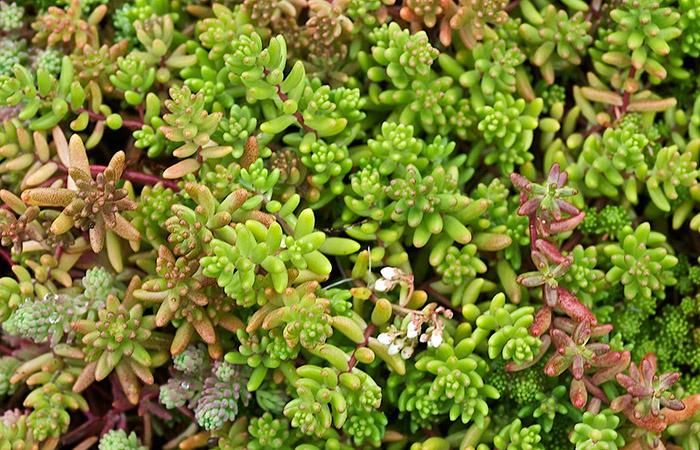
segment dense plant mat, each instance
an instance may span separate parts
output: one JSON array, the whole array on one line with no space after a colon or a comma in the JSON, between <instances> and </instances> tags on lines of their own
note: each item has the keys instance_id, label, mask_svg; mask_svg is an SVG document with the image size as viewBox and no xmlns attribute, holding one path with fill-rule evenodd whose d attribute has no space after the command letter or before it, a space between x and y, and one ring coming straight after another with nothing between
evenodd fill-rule
<instances>
[{"instance_id":1,"label":"dense plant mat","mask_svg":"<svg viewBox=\"0 0 700 450\"><path fill-rule=\"evenodd\" d=\"M0 245L0 450L91 449L351 450L376 448L421 450L700 449L700 96L700 0L512 0L227 0L221 3L156 0L0 0Z\"/></svg>"}]
</instances>

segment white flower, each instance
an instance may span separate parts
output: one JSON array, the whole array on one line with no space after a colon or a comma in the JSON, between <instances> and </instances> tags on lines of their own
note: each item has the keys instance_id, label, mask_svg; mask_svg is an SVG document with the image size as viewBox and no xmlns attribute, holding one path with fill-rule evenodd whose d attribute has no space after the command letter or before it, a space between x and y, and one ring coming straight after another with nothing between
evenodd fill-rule
<instances>
[{"instance_id":1,"label":"white flower","mask_svg":"<svg viewBox=\"0 0 700 450\"><path fill-rule=\"evenodd\" d=\"M393 287L393 283L386 279L382 278L380 279L379 279L375 282L374 289L379 292L385 292L389 290Z\"/></svg>"},{"instance_id":2,"label":"white flower","mask_svg":"<svg viewBox=\"0 0 700 450\"><path fill-rule=\"evenodd\" d=\"M381 275L385 278L389 280L397 279L401 276L402 272L401 270L393 267L385 267L380 270Z\"/></svg>"},{"instance_id":3,"label":"white flower","mask_svg":"<svg viewBox=\"0 0 700 450\"><path fill-rule=\"evenodd\" d=\"M414 321L410 321L407 327L406 337L411 339L417 337L419 333L420 329Z\"/></svg>"},{"instance_id":4,"label":"white flower","mask_svg":"<svg viewBox=\"0 0 700 450\"><path fill-rule=\"evenodd\" d=\"M391 344L394 340L394 336L388 333L381 333L377 338L378 341L383 345L387 346Z\"/></svg>"},{"instance_id":5,"label":"white flower","mask_svg":"<svg viewBox=\"0 0 700 450\"><path fill-rule=\"evenodd\" d=\"M408 359L412 356L414 351L413 347L409 346L407 346L401 351L401 355L403 359Z\"/></svg>"},{"instance_id":6,"label":"white flower","mask_svg":"<svg viewBox=\"0 0 700 450\"><path fill-rule=\"evenodd\" d=\"M443 338L442 333L436 330L432 333L429 341L428 342L428 347L432 347L437 348L443 342Z\"/></svg>"},{"instance_id":7,"label":"white flower","mask_svg":"<svg viewBox=\"0 0 700 450\"><path fill-rule=\"evenodd\" d=\"M390 355L394 355L398 354L400 350L399 346L395 344L391 344L388 349L388 354Z\"/></svg>"}]
</instances>

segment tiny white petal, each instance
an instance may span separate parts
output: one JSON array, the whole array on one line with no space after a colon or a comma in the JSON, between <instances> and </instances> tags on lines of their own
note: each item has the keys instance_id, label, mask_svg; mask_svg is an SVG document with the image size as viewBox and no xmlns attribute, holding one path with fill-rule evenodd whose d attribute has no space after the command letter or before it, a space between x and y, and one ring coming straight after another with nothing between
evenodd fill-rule
<instances>
[{"instance_id":1,"label":"tiny white petal","mask_svg":"<svg viewBox=\"0 0 700 450\"><path fill-rule=\"evenodd\" d=\"M380 270L381 275L385 278L390 280L393 279L398 278L400 275L400 270L396 268L392 267L385 267Z\"/></svg>"},{"instance_id":2,"label":"tiny white petal","mask_svg":"<svg viewBox=\"0 0 700 450\"><path fill-rule=\"evenodd\" d=\"M385 292L389 290L392 286L391 282L383 278L376 281L374 287L375 290L381 292Z\"/></svg>"},{"instance_id":3,"label":"tiny white petal","mask_svg":"<svg viewBox=\"0 0 700 450\"><path fill-rule=\"evenodd\" d=\"M413 352L413 348L409 346L407 346L401 351L401 355L403 359L408 359L412 356Z\"/></svg>"},{"instance_id":4,"label":"tiny white petal","mask_svg":"<svg viewBox=\"0 0 700 450\"><path fill-rule=\"evenodd\" d=\"M407 329L407 333L406 336L411 339L417 337L419 333L419 329L413 321L411 321L408 325Z\"/></svg>"},{"instance_id":5,"label":"tiny white petal","mask_svg":"<svg viewBox=\"0 0 700 450\"><path fill-rule=\"evenodd\" d=\"M386 333L381 333L377 338L378 341L383 345L387 346L391 344L393 342L394 338L390 334Z\"/></svg>"},{"instance_id":6,"label":"tiny white petal","mask_svg":"<svg viewBox=\"0 0 700 450\"><path fill-rule=\"evenodd\" d=\"M391 344L388 349L388 353L389 355L393 355L398 354L400 350L399 346L395 344Z\"/></svg>"},{"instance_id":7,"label":"tiny white petal","mask_svg":"<svg viewBox=\"0 0 700 450\"><path fill-rule=\"evenodd\" d=\"M442 335L437 333L433 333L430 338L428 345L429 347L433 347L437 348L442 343L443 339Z\"/></svg>"}]
</instances>

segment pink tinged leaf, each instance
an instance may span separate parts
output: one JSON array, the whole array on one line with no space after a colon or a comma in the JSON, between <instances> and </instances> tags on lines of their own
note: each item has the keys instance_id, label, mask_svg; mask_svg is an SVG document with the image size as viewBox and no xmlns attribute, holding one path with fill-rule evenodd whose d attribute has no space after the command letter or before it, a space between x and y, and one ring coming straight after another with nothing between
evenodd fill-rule
<instances>
[{"instance_id":1,"label":"pink tinged leaf","mask_svg":"<svg viewBox=\"0 0 700 450\"><path fill-rule=\"evenodd\" d=\"M551 308L555 307L559 301L559 297L557 289L552 289L549 285L544 284L543 287L544 300L546 305Z\"/></svg>"},{"instance_id":2,"label":"pink tinged leaf","mask_svg":"<svg viewBox=\"0 0 700 450\"><path fill-rule=\"evenodd\" d=\"M535 313L533 322L530 327L530 334L536 337L541 336L545 331L549 329L551 323L552 315L552 309L546 306L543 306Z\"/></svg>"},{"instance_id":3,"label":"pink tinged leaf","mask_svg":"<svg viewBox=\"0 0 700 450\"><path fill-rule=\"evenodd\" d=\"M536 246L539 251L549 260L556 264L562 264L571 265L572 259L568 258L561 254L561 252L549 242L543 239L538 239L536 242Z\"/></svg>"},{"instance_id":4,"label":"pink tinged leaf","mask_svg":"<svg viewBox=\"0 0 700 450\"><path fill-rule=\"evenodd\" d=\"M551 338L549 335L545 335L541 337L542 344L537 354L532 361L526 361L519 365L514 362L510 362L506 364L505 369L509 372L511 372L523 370L533 366L539 362L546 353L549 348L551 344Z\"/></svg>"},{"instance_id":5,"label":"pink tinged leaf","mask_svg":"<svg viewBox=\"0 0 700 450\"><path fill-rule=\"evenodd\" d=\"M625 374L621 373L615 376L617 381L621 386L627 390L628 389L633 386L637 386L637 382L629 376Z\"/></svg>"},{"instance_id":6,"label":"pink tinged leaf","mask_svg":"<svg viewBox=\"0 0 700 450\"><path fill-rule=\"evenodd\" d=\"M597 385L613 379L622 372L627 369L630 361L630 352L626 350L622 352L610 352L619 354L619 359L615 363L596 372L596 373L593 377L593 382ZM602 366L597 364L595 365Z\"/></svg>"},{"instance_id":7,"label":"pink tinged leaf","mask_svg":"<svg viewBox=\"0 0 700 450\"><path fill-rule=\"evenodd\" d=\"M663 397L660 399L660 403L665 407L674 410L682 410L686 407L685 406L683 402L677 399L672 399Z\"/></svg>"},{"instance_id":8,"label":"pink tinged leaf","mask_svg":"<svg viewBox=\"0 0 700 450\"><path fill-rule=\"evenodd\" d=\"M661 433L668 427L665 421L659 417L656 417L650 414L640 418L636 417L632 409L630 408L626 408L622 410L627 418L633 423L639 427L647 430L654 433Z\"/></svg>"},{"instance_id":9,"label":"pink tinged leaf","mask_svg":"<svg viewBox=\"0 0 700 450\"><path fill-rule=\"evenodd\" d=\"M519 174L515 173L510 173L510 179L512 183L518 190L525 191L530 191L531 187L531 182L525 177Z\"/></svg>"},{"instance_id":10,"label":"pink tinged leaf","mask_svg":"<svg viewBox=\"0 0 700 450\"><path fill-rule=\"evenodd\" d=\"M585 211L560 221L552 222L549 226L550 232L555 234L573 230L585 217Z\"/></svg>"},{"instance_id":11,"label":"pink tinged leaf","mask_svg":"<svg viewBox=\"0 0 700 450\"><path fill-rule=\"evenodd\" d=\"M568 180L568 173L564 171L560 173L558 181L558 186L559 188L563 188L566 184Z\"/></svg>"},{"instance_id":12,"label":"pink tinged leaf","mask_svg":"<svg viewBox=\"0 0 700 450\"><path fill-rule=\"evenodd\" d=\"M552 338L552 341L557 349L560 349L570 347L575 347L574 343L568 335L562 331L557 329L553 329L549 332Z\"/></svg>"},{"instance_id":13,"label":"pink tinged leaf","mask_svg":"<svg viewBox=\"0 0 700 450\"><path fill-rule=\"evenodd\" d=\"M680 373L676 372L667 373L660 375L657 384L657 390L667 390L671 388L680 378Z\"/></svg>"},{"instance_id":14,"label":"pink tinged leaf","mask_svg":"<svg viewBox=\"0 0 700 450\"><path fill-rule=\"evenodd\" d=\"M533 250L531 253L531 257L533 261L533 262L538 269L540 269L544 268L548 266L546 257L543 253L537 250Z\"/></svg>"},{"instance_id":15,"label":"pink tinged leaf","mask_svg":"<svg viewBox=\"0 0 700 450\"><path fill-rule=\"evenodd\" d=\"M532 199L526 201L518 210L518 214L522 216L528 216L535 213L540 205L540 200L536 198Z\"/></svg>"},{"instance_id":16,"label":"pink tinged leaf","mask_svg":"<svg viewBox=\"0 0 700 450\"><path fill-rule=\"evenodd\" d=\"M559 376L561 374L568 368L571 362L569 358L567 358L557 351L551 355L549 359L546 363L543 370L546 375L553 377Z\"/></svg>"},{"instance_id":17,"label":"pink tinged leaf","mask_svg":"<svg viewBox=\"0 0 700 450\"><path fill-rule=\"evenodd\" d=\"M584 407L587 401L587 392L584 381L579 379L573 379L570 388L570 398L572 403L574 407L579 408Z\"/></svg>"},{"instance_id":18,"label":"pink tinged leaf","mask_svg":"<svg viewBox=\"0 0 700 450\"><path fill-rule=\"evenodd\" d=\"M581 380L584 374L584 364L585 362L583 357L579 355L575 355L573 359L571 366L571 372L575 380Z\"/></svg>"},{"instance_id":19,"label":"pink tinged leaf","mask_svg":"<svg viewBox=\"0 0 700 450\"><path fill-rule=\"evenodd\" d=\"M527 272L529 273L522 274L518 276L517 281L520 284L527 287L535 287L544 284L545 280L543 275L539 272Z\"/></svg>"},{"instance_id":20,"label":"pink tinged leaf","mask_svg":"<svg viewBox=\"0 0 700 450\"><path fill-rule=\"evenodd\" d=\"M573 216L580 214L581 212L580 210L570 203L560 199L557 199L556 201L561 211Z\"/></svg>"},{"instance_id":21,"label":"pink tinged leaf","mask_svg":"<svg viewBox=\"0 0 700 450\"><path fill-rule=\"evenodd\" d=\"M590 310L586 307L575 297L567 290L559 285L557 290L558 294L558 301L557 306L566 314L572 318L580 322L588 321L593 326L597 325L598 323L596 318Z\"/></svg>"},{"instance_id":22,"label":"pink tinged leaf","mask_svg":"<svg viewBox=\"0 0 700 450\"><path fill-rule=\"evenodd\" d=\"M644 386L637 385L633 385L635 386L630 386L627 390L628 394L632 395L633 397L640 398L652 395L654 393L653 389L642 387Z\"/></svg>"},{"instance_id":23,"label":"pink tinged leaf","mask_svg":"<svg viewBox=\"0 0 700 450\"><path fill-rule=\"evenodd\" d=\"M573 334L574 331L578 323L572 319L564 317L556 317L553 322L555 327L569 334Z\"/></svg>"},{"instance_id":24,"label":"pink tinged leaf","mask_svg":"<svg viewBox=\"0 0 700 450\"><path fill-rule=\"evenodd\" d=\"M607 349L604 350L596 356L594 358L593 365L596 367L610 367L618 363L623 357L622 353L615 351L608 351L610 347L606 344L602 344L607 346ZM597 344L591 344L587 346L589 350L591 346Z\"/></svg>"},{"instance_id":25,"label":"pink tinged leaf","mask_svg":"<svg viewBox=\"0 0 700 450\"><path fill-rule=\"evenodd\" d=\"M628 409L632 404L632 398L629 394L625 394L615 398L612 402L610 406L613 412L619 412L623 410Z\"/></svg>"},{"instance_id":26,"label":"pink tinged leaf","mask_svg":"<svg viewBox=\"0 0 700 450\"><path fill-rule=\"evenodd\" d=\"M554 163L550 169L547 179L547 184L553 184L559 186L560 178L560 170L559 163Z\"/></svg>"},{"instance_id":27,"label":"pink tinged leaf","mask_svg":"<svg viewBox=\"0 0 700 450\"><path fill-rule=\"evenodd\" d=\"M604 336L614 329L612 324L602 324L604 325L599 325L592 327L591 328L591 338L598 338Z\"/></svg>"},{"instance_id":28,"label":"pink tinged leaf","mask_svg":"<svg viewBox=\"0 0 700 450\"><path fill-rule=\"evenodd\" d=\"M651 381L656 373L657 371L657 366L656 355L652 352L645 354L640 363L640 367L643 379L647 381Z\"/></svg>"},{"instance_id":29,"label":"pink tinged leaf","mask_svg":"<svg viewBox=\"0 0 700 450\"><path fill-rule=\"evenodd\" d=\"M603 355L611 353L616 353L614 352L609 352L610 348L611 347L607 344L603 343L591 343L586 346L586 349L591 351L597 355Z\"/></svg>"}]
</instances>

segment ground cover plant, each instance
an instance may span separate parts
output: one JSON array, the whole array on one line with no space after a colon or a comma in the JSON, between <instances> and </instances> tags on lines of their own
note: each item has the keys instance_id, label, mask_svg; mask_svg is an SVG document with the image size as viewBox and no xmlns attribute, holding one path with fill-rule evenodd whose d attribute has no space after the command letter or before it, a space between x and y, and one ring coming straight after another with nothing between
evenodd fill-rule
<instances>
[{"instance_id":1,"label":"ground cover plant","mask_svg":"<svg viewBox=\"0 0 700 450\"><path fill-rule=\"evenodd\" d=\"M421 450L700 449L700 129L700 0L228 0L221 2L170 0L0 0L0 326L0 450L100 449L342 450L379 448Z\"/></svg>"}]
</instances>

